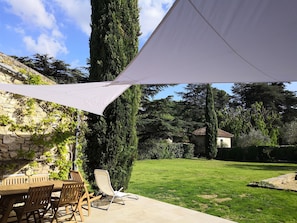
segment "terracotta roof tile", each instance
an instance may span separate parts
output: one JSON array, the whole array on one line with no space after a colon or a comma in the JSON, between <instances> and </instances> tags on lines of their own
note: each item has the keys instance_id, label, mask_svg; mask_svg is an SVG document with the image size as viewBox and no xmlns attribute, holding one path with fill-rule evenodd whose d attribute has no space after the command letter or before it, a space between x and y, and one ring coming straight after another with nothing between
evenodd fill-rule
<instances>
[{"instance_id":1,"label":"terracotta roof tile","mask_svg":"<svg viewBox=\"0 0 297 223\"><path fill-rule=\"evenodd\" d=\"M230 133L220 129L218 129L218 137L221 137L232 138L234 135ZM195 132L194 130L192 134L197 135L197 136L200 135L204 136L206 133L206 127L202 127L204 128L196 129Z\"/></svg>"}]
</instances>

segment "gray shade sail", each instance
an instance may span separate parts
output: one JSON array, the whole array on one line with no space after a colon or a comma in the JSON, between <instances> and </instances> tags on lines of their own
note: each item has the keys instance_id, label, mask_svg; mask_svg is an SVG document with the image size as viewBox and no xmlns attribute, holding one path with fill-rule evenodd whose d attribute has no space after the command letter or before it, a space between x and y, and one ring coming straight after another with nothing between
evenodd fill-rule
<instances>
[{"instance_id":1,"label":"gray shade sail","mask_svg":"<svg viewBox=\"0 0 297 223\"><path fill-rule=\"evenodd\" d=\"M130 64L125 71L121 73L113 83L120 84L168 84L191 83L224 83L247 82L286 82L297 81L297 0L292 0L177 0L135 59Z\"/></svg>"},{"instance_id":2,"label":"gray shade sail","mask_svg":"<svg viewBox=\"0 0 297 223\"><path fill-rule=\"evenodd\" d=\"M105 108L128 88L131 86L129 85L110 85L110 82L95 82L91 83L80 84L40 85L27 85L5 84L0 84L0 90L3 90L12 93L20 94L26 96L38 99L56 103L90 112L95 114L102 115Z\"/></svg>"},{"instance_id":3,"label":"gray shade sail","mask_svg":"<svg viewBox=\"0 0 297 223\"><path fill-rule=\"evenodd\" d=\"M139 53L123 72L112 82L79 84L75 85L37 86L0 85L0 89L77 108L97 114L102 114L104 108L132 84L171 84L194 83L226 83L249 82L288 82L297 81L297 0L177 0L154 32Z\"/></svg>"}]
</instances>

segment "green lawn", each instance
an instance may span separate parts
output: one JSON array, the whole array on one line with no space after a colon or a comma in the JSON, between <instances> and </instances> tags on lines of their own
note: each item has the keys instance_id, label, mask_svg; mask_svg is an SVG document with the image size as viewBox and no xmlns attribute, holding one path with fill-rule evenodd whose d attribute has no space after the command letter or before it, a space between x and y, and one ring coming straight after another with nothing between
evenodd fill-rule
<instances>
[{"instance_id":1,"label":"green lawn","mask_svg":"<svg viewBox=\"0 0 297 223\"><path fill-rule=\"evenodd\" d=\"M129 192L134 193L159 200L217 216L239 222L246 222L269 223L284 222L288 223L297 222L297 192L270 189L246 186L248 183L278 176L283 174L295 172L297 169L297 164L279 163L263 163L233 162L197 159L195 160L179 159L171 160L153 160L137 161L135 164L129 186Z\"/></svg>"}]
</instances>

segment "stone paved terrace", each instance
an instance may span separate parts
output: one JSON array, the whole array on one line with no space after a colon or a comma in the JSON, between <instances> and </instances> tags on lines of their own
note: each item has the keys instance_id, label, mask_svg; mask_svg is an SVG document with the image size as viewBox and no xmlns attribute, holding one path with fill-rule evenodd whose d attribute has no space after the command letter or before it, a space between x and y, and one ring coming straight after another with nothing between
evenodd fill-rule
<instances>
[{"instance_id":1,"label":"stone paved terrace","mask_svg":"<svg viewBox=\"0 0 297 223\"><path fill-rule=\"evenodd\" d=\"M176 222L195 223L230 223L235 222L229 220L223 219L218 217L195 211L181 207L169 204L145 197L139 196L139 199L137 200L125 198L125 205L117 204L115 203L111 205L108 211L100 209L93 207L92 212L90 216L85 216L85 223L112 223L116 222L127 223L172 223ZM85 214L88 212L84 212Z\"/></svg>"},{"instance_id":2,"label":"stone paved terrace","mask_svg":"<svg viewBox=\"0 0 297 223\"><path fill-rule=\"evenodd\" d=\"M87 216L87 211L83 209L84 217L84 223L114 223L118 222L125 223L175 223L179 222L186 223L236 223L233 221L229 220L185 208L144 197L140 196L138 200L133 199L125 198L125 205L113 203L110 207L108 211L94 207L92 207L90 216ZM63 209L59 209L59 213L62 214L59 218L59 222L75 222L73 218L72 221L65 220L69 218L69 215L65 215L65 208L61 208ZM44 223L49 223L52 219L52 212L49 211L45 217ZM8 222L16 222L16 218L14 212L12 212ZM78 214L76 214L77 222L82 222ZM107 205L100 205L99 207L103 208L107 208Z\"/></svg>"}]
</instances>

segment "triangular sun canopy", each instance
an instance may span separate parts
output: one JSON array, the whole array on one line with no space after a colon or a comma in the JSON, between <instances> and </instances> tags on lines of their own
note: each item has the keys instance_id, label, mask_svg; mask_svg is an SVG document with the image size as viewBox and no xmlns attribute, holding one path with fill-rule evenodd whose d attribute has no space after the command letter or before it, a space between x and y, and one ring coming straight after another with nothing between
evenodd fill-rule
<instances>
[{"instance_id":1,"label":"triangular sun canopy","mask_svg":"<svg viewBox=\"0 0 297 223\"><path fill-rule=\"evenodd\" d=\"M72 107L93 113L95 114L102 115L105 108L128 88L131 86L129 85L110 85L110 82L95 82L93 83L78 84L42 85L24 85L4 84L0 84L0 89L12 93L20 94L26 96L38 99L56 103L66 106Z\"/></svg>"},{"instance_id":2,"label":"triangular sun canopy","mask_svg":"<svg viewBox=\"0 0 297 223\"><path fill-rule=\"evenodd\" d=\"M177 0L134 61L118 77L113 83L138 84L167 84L190 83L224 83L247 82L286 82L297 81L297 0Z\"/></svg>"},{"instance_id":3,"label":"triangular sun canopy","mask_svg":"<svg viewBox=\"0 0 297 223\"><path fill-rule=\"evenodd\" d=\"M138 84L169 84L192 83L225 83L248 82L288 82L297 81L297 0L177 0L154 32L139 53L123 72L113 82L93 83L71 85L37 86L0 85L0 89L73 107L101 115L106 106L110 103L131 85Z\"/></svg>"}]
</instances>

